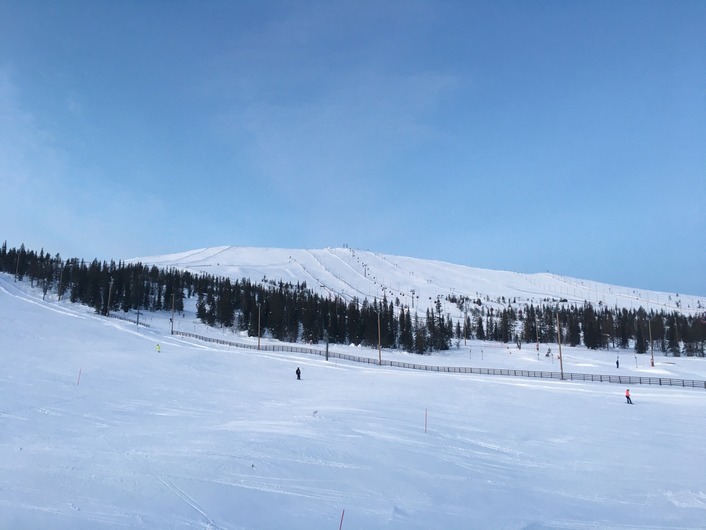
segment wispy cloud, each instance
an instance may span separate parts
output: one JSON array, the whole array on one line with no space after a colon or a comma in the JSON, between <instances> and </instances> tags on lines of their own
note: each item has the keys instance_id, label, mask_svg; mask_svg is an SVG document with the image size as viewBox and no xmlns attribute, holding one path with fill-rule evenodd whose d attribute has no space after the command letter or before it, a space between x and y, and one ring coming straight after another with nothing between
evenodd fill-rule
<instances>
[{"instance_id":1,"label":"wispy cloud","mask_svg":"<svg viewBox=\"0 0 706 530\"><path fill-rule=\"evenodd\" d=\"M121 253L121 249L133 247L131 241L144 225L147 217L154 221L161 210L161 200L156 197L138 195L130 191L120 189L119 182L111 183L99 169L88 169L72 162L71 153L65 150L53 132L42 124L37 115L23 105L21 89L13 80L12 72L0 69L0 195L3 201L0 217L1 236L14 246L24 243L33 248L45 247L47 242L62 247L46 250L67 252L87 258L102 256L108 258ZM69 95L67 99L74 112L81 112L75 96Z\"/></svg>"},{"instance_id":2,"label":"wispy cloud","mask_svg":"<svg viewBox=\"0 0 706 530\"><path fill-rule=\"evenodd\" d=\"M65 171L67 160L66 154L54 143L51 133L41 127L34 114L21 106L18 87L13 83L11 73L7 70L0 70L0 194L3 198L3 207L0 211L0 224L4 229L4 236L25 239L35 244L42 244L39 235L43 226L49 227L53 225L61 194L61 177Z\"/></svg>"},{"instance_id":3,"label":"wispy cloud","mask_svg":"<svg viewBox=\"0 0 706 530\"><path fill-rule=\"evenodd\" d=\"M422 1L382 6L364 3L354 6L331 5L278 10L236 33L228 45L208 60L210 64L199 81L204 98L220 103L215 120L220 133L248 162L251 170L276 194L300 198L302 193L324 198L333 178L341 185L332 193L338 194L379 180L380 174L403 154L439 137L441 129L433 121L434 111L456 94L462 82L457 74L433 66L410 68L407 59L414 55L418 41L409 38L408 30L426 25L429 6ZM394 18L395 26L389 26L390 17ZM390 33L399 33L399 38L391 38Z\"/></svg>"},{"instance_id":4,"label":"wispy cloud","mask_svg":"<svg viewBox=\"0 0 706 530\"><path fill-rule=\"evenodd\" d=\"M77 116L82 117L83 115L83 106L79 92L76 90L70 90L66 97L66 106L69 112Z\"/></svg>"},{"instance_id":5,"label":"wispy cloud","mask_svg":"<svg viewBox=\"0 0 706 530\"><path fill-rule=\"evenodd\" d=\"M344 185L347 181L353 187L375 180L391 161L431 140L438 140L442 133L430 119L431 113L457 89L459 82L454 76L438 72L417 73L408 75L373 71L337 72L337 78L323 83L314 102L306 93L290 94L284 99L254 97L237 101L220 118L223 133L241 145L245 142L252 169L269 181L272 191L290 193L312 192L318 195L326 190L326 183L335 178ZM248 82L266 85L269 79L263 77Z\"/></svg>"},{"instance_id":6,"label":"wispy cloud","mask_svg":"<svg viewBox=\"0 0 706 530\"><path fill-rule=\"evenodd\" d=\"M45 181L54 177L62 164L62 156L52 143L50 133L41 129L32 113L25 110L20 105L17 87L13 84L10 75L7 71L0 70L0 184L4 193L17 193L21 199L35 187L41 185L40 178Z\"/></svg>"}]
</instances>

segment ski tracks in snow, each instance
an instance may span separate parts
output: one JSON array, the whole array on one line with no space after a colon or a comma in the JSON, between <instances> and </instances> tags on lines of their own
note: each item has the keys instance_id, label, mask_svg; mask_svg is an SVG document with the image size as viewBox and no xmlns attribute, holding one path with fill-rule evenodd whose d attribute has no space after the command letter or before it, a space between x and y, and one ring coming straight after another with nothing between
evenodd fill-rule
<instances>
[{"instance_id":1,"label":"ski tracks in snow","mask_svg":"<svg viewBox=\"0 0 706 530\"><path fill-rule=\"evenodd\" d=\"M178 497L202 516L205 521L204 528L211 530L226 530L226 528L218 525L213 521L195 499L189 495L183 490L176 486L172 483L160 477L156 477L159 482L161 483L171 491Z\"/></svg>"},{"instance_id":2,"label":"ski tracks in snow","mask_svg":"<svg viewBox=\"0 0 706 530\"><path fill-rule=\"evenodd\" d=\"M1 291L8 295L26 302L63 315L81 319L86 319L88 317L70 309L59 307L51 303L34 296L30 293L24 292L3 279L0 279L0 291ZM11 288L15 292L9 292Z\"/></svg>"}]
</instances>

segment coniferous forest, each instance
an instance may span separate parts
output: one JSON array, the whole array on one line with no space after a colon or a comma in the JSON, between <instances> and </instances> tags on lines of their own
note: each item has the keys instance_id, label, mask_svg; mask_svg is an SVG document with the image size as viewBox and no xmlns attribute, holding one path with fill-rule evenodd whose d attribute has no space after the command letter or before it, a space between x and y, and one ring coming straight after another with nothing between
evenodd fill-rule
<instances>
[{"instance_id":1,"label":"coniferous forest","mask_svg":"<svg viewBox=\"0 0 706 530\"><path fill-rule=\"evenodd\" d=\"M520 305L513 301L447 296L445 302L455 304L465 317L455 319L443 314L441 298L421 315L396 300L348 300L321 296L309 289L305 283L292 284L275 281L253 283L247 277L238 280L132 263L62 259L59 254L51 255L43 250L8 249L5 241L0 249L0 272L11 274L19 281L25 280L45 295L86 305L103 315L132 311L168 311L183 312L185 299L194 298L198 318L207 325L245 331L251 336L261 335L288 342L350 344L397 349L422 354L449 349L465 338L517 344L556 344L561 333L561 343L573 346L583 345L590 349L631 348L637 353L648 353L650 348L669 356L704 356L706 352L706 312L690 316L674 311L596 307L587 302L581 305L553 301Z\"/></svg>"}]
</instances>

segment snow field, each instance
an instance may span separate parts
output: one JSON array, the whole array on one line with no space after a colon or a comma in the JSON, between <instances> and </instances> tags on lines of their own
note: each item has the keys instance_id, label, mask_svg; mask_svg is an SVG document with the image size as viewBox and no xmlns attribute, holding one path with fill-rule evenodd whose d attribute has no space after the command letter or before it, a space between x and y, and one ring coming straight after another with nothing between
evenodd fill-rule
<instances>
[{"instance_id":1,"label":"snow field","mask_svg":"<svg viewBox=\"0 0 706 530\"><path fill-rule=\"evenodd\" d=\"M703 528L706 520L705 433L706 390L643 386L631 389L635 406L626 406L620 385L422 372L344 362L303 355L223 348L170 337L164 323L145 328L93 315L84 308L42 300L0 278L0 376L3 380L0 416L0 528L104 529L111 528L336 529L345 508L343 529L592 528ZM607 370L615 355L567 349L566 360ZM703 360L681 359L672 363L657 368L687 379L703 370ZM537 360L530 350L509 354L500 348L486 361L498 367ZM442 362L476 366L476 359L450 352ZM300 366L303 381L297 381L293 370Z\"/></svg>"}]
</instances>

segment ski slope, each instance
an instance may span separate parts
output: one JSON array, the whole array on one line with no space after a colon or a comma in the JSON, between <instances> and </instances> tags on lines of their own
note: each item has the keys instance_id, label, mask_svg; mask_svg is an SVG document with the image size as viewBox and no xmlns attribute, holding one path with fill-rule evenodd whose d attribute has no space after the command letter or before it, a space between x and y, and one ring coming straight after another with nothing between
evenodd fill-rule
<instances>
[{"instance_id":1,"label":"ski slope","mask_svg":"<svg viewBox=\"0 0 706 530\"><path fill-rule=\"evenodd\" d=\"M0 273L0 378L0 529L339 529L656 529L704 528L706 517L706 428L706 390L648 387L630 388L635 406L626 405L619 385L421 372L330 360L301 354L258 352L177 339L169 335L169 314L147 314L148 328L96 315L84 307L55 301ZM658 373L668 377L706 380L706 364L700 359L656 357L655 368L631 352L591 352L578 348L563 348L567 370L614 374L616 354L621 356L620 374ZM551 366L552 360L528 348L519 351L488 343L472 343L431 358L383 350L384 357L469 366L510 367ZM229 331L205 330L189 311L177 318L180 328L247 341ZM302 368L302 382L295 379L296 366Z\"/></svg>"},{"instance_id":2,"label":"ski slope","mask_svg":"<svg viewBox=\"0 0 706 530\"><path fill-rule=\"evenodd\" d=\"M418 309L422 313L438 299L445 300L447 296L465 297L500 307L508 302L537 305L564 300L568 303L581 305L585 302L610 307L675 311L691 314L706 312L706 298L682 293L667 293L613 285L552 274L548 272L528 274L476 268L436 261L383 254L348 248L304 249L288 249L224 246L201 249L175 254L137 258L126 261L167 268L172 267L198 274L202 273L235 279L248 278L252 281L282 281L294 284L306 282L307 287L324 296L339 296L346 300L384 297ZM445 312L455 317L461 314L456 305L444 302Z\"/></svg>"}]
</instances>

